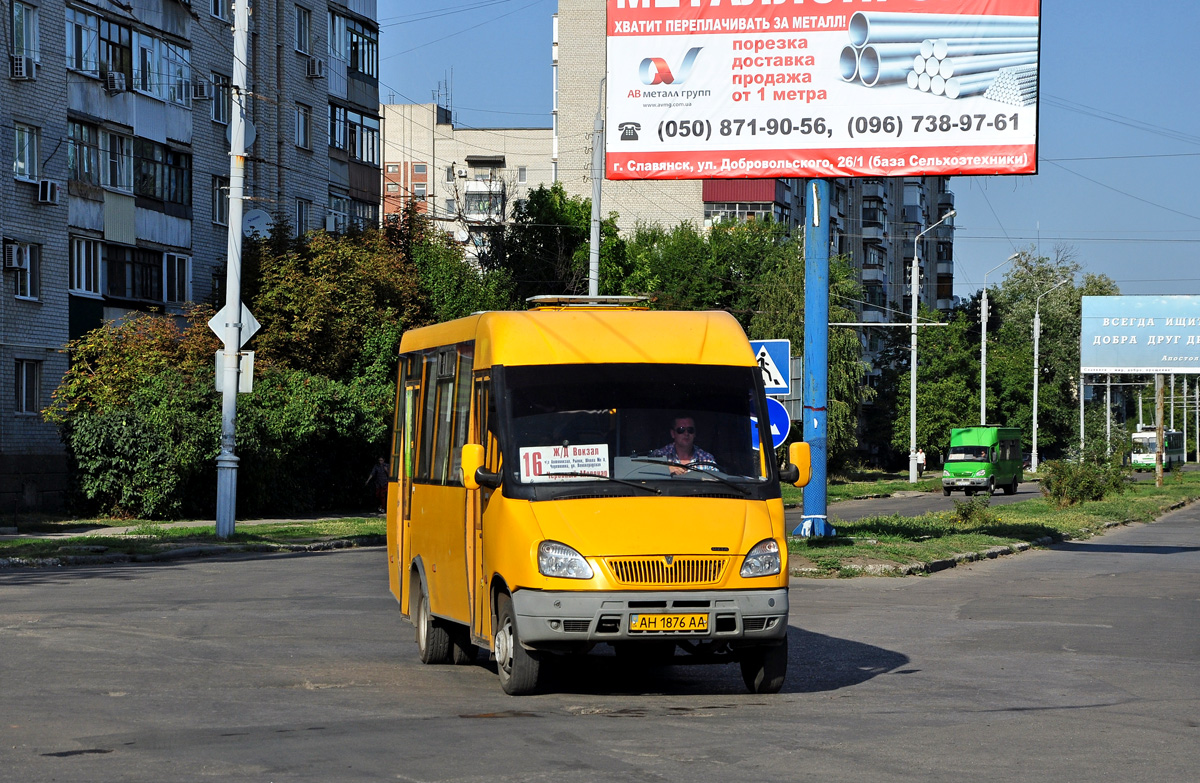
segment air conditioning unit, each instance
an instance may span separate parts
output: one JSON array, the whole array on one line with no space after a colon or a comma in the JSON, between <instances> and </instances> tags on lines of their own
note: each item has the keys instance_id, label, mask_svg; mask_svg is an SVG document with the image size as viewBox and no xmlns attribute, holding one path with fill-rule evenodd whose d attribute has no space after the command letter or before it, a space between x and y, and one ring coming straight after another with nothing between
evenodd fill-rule
<instances>
[{"instance_id":1,"label":"air conditioning unit","mask_svg":"<svg viewBox=\"0 0 1200 783\"><path fill-rule=\"evenodd\" d=\"M36 63L32 58L19 55L12 55L10 58L10 78L16 80L22 80L33 79L35 75Z\"/></svg>"},{"instance_id":2,"label":"air conditioning unit","mask_svg":"<svg viewBox=\"0 0 1200 783\"><path fill-rule=\"evenodd\" d=\"M203 80L192 83L191 97L193 101L210 100L213 98L213 86L211 82L207 80Z\"/></svg>"},{"instance_id":3,"label":"air conditioning unit","mask_svg":"<svg viewBox=\"0 0 1200 783\"><path fill-rule=\"evenodd\" d=\"M29 269L29 246L11 243L4 245L4 267L7 269Z\"/></svg>"},{"instance_id":4,"label":"air conditioning unit","mask_svg":"<svg viewBox=\"0 0 1200 783\"><path fill-rule=\"evenodd\" d=\"M110 93L114 93L126 91L126 77L124 73L110 71L105 74L105 89Z\"/></svg>"},{"instance_id":5,"label":"air conditioning unit","mask_svg":"<svg viewBox=\"0 0 1200 783\"><path fill-rule=\"evenodd\" d=\"M306 76L311 79L325 78L325 60L314 57L310 57L307 61L307 69Z\"/></svg>"},{"instance_id":6,"label":"air conditioning unit","mask_svg":"<svg viewBox=\"0 0 1200 783\"><path fill-rule=\"evenodd\" d=\"M466 167L460 167L456 169L456 173L457 177L462 178L466 178L468 174L468 171Z\"/></svg>"},{"instance_id":7,"label":"air conditioning unit","mask_svg":"<svg viewBox=\"0 0 1200 783\"><path fill-rule=\"evenodd\" d=\"M43 204L59 204L59 183L49 180L40 180L38 183L38 203Z\"/></svg>"},{"instance_id":8,"label":"air conditioning unit","mask_svg":"<svg viewBox=\"0 0 1200 783\"><path fill-rule=\"evenodd\" d=\"M328 232L337 233L342 231L341 221L337 215L327 215L325 219L325 230Z\"/></svg>"}]
</instances>

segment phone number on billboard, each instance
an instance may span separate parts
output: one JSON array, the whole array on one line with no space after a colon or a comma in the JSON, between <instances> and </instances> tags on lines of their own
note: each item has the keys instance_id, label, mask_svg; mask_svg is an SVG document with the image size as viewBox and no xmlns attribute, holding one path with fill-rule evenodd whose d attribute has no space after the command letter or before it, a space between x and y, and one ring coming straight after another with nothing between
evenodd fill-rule
<instances>
[{"instance_id":1,"label":"phone number on billboard","mask_svg":"<svg viewBox=\"0 0 1200 783\"><path fill-rule=\"evenodd\" d=\"M805 118L794 120L790 118L760 120L756 119L722 119L717 126L718 133L722 136L789 135L795 134L832 136L832 130L828 127L825 118ZM683 138L690 137L711 139L714 126L712 120L671 120L660 122L658 128L658 136L661 141L670 138Z\"/></svg>"},{"instance_id":2,"label":"phone number on billboard","mask_svg":"<svg viewBox=\"0 0 1200 783\"><path fill-rule=\"evenodd\" d=\"M715 125L717 133L722 137L759 136L788 136L794 134L833 137L833 130L823 117L797 119L785 118L755 119L724 119ZM910 134L943 133L956 131L971 132L990 130L1003 132L1019 130L1019 113L1008 114L911 115L907 126ZM880 134L899 137L905 133L905 118L899 115L883 116L851 116L847 122L847 132L850 138ZM696 138L711 139L714 131L714 121L697 119L693 120L665 120L658 124L658 138L662 142L669 138Z\"/></svg>"},{"instance_id":3,"label":"phone number on billboard","mask_svg":"<svg viewBox=\"0 0 1200 783\"><path fill-rule=\"evenodd\" d=\"M981 131L985 129L1000 131L1017 131L1019 127L1019 113L1008 114L963 114L956 117L951 115L912 115L910 128L913 134L959 131ZM898 115L889 116L851 116L846 124L849 137L854 138L858 135L872 135L879 134L901 136L905 128L904 118Z\"/></svg>"}]
</instances>

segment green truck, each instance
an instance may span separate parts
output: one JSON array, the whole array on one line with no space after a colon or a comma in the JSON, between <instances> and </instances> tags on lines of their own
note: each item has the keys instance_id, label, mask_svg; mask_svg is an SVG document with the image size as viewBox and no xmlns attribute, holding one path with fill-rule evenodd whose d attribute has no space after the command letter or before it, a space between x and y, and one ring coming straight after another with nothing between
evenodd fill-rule
<instances>
[{"instance_id":1,"label":"green truck","mask_svg":"<svg viewBox=\"0 0 1200 783\"><path fill-rule=\"evenodd\" d=\"M994 426L972 426L952 429L949 448L943 467L942 483L944 495L949 496L953 490L961 490L968 496L980 492L994 493L997 488L1002 488L1006 494L1015 494L1023 475L1022 449L1019 429Z\"/></svg>"}]
</instances>

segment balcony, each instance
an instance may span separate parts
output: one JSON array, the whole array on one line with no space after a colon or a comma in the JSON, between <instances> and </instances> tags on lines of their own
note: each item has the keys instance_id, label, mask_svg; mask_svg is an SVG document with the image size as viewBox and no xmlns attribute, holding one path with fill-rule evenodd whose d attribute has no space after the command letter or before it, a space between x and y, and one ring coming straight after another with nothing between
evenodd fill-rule
<instances>
[{"instance_id":1,"label":"balcony","mask_svg":"<svg viewBox=\"0 0 1200 783\"><path fill-rule=\"evenodd\" d=\"M953 192L946 191L937 194L937 202L939 209L939 215L953 208L954 208L955 199Z\"/></svg>"},{"instance_id":2,"label":"balcony","mask_svg":"<svg viewBox=\"0 0 1200 783\"><path fill-rule=\"evenodd\" d=\"M881 227L864 225L862 229L862 238L864 242L881 243L887 242L888 238L887 232Z\"/></svg>"},{"instance_id":3,"label":"balcony","mask_svg":"<svg viewBox=\"0 0 1200 783\"><path fill-rule=\"evenodd\" d=\"M863 283L873 282L886 283L886 275L882 265L864 265L862 269L862 279Z\"/></svg>"},{"instance_id":4,"label":"balcony","mask_svg":"<svg viewBox=\"0 0 1200 783\"><path fill-rule=\"evenodd\" d=\"M886 200L888 196L888 191L884 182L880 180L865 180L862 184L861 197L864 199L873 199Z\"/></svg>"},{"instance_id":5,"label":"balcony","mask_svg":"<svg viewBox=\"0 0 1200 783\"><path fill-rule=\"evenodd\" d=\"M938 261L936 267L936 273L940 276L949 276L953 275L953 261Z\"/></svg>"},{"instance_id":6,"label":"balcony","mask_svg":"<svg viewBox=\"0 0 1200 783\"><path fill-rule=\"evenodd\" d=\"M953 309L957 305L958 301L957 297L946 299L938 299L936 302L936 308L940 311L948 311Z\"/></svg>"}]
</instances>

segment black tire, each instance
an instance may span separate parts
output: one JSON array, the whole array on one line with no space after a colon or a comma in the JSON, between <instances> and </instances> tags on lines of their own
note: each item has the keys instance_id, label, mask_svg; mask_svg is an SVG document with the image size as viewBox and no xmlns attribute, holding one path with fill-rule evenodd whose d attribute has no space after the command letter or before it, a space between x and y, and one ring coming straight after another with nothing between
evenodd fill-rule
<instances>
[{"instance_id":1,"label":"black tire","mask_svg":"<svg viewBox=\"0 0 1200 783\"><path fill-rule=\"evenodd\" d=\"M525 649L520 643L511 597L503 593L497 599L497 623L494 635L493 647L502 689L509 695L526 695L536 692L538 688L542 662L539 655Z\"/></svg>"},{"instance_id":2,"label":"black tire","mask_svg":"<svg viewBox=\"0 0 1200 783\"><path fill-rule=\"evenodd\" d=\"M788 658L788 646L786 636L780 644L753 648L746 651L739 662L744 683L749 691L756 694L771 694L779 692L785 681Z\"/></svg>"},{"instance_id":3,"label":"black tire","mask_svg":"<svg viewBox=\"0 0 1200 783\"><path fill-rule=\"evenodd\" d=\"M1018 490L1018 486L1019 482L1015 475L1010 486L1004 487L1005 494L1011 495L1015 495Z\"/></svg>"},{"instance_id":4,"label":"black tire","mask_svg":"<svg viewBox=\"0 0 1200 783\"><path fill-rule=\"evenodd\" d=\"M990 476L988 483L986 491L989 496L995 495L996 489L995 478Z\"/></svg>"},{"instance_id":5,"label":"black tire","mask_svg":"<svg viewBox=\"0 0 1200 783\"><path fill-rule=\"evenodd\" d=\"M470 665L475 662L480 648L470 641L470 632L468 628L459 626L451 635L451 651L452 663L456 665Z\"/></svg>"},{"instance_id":6,"label":"black tire","mask_svg":"<svg viewBox=\"0 0 1200 783\"><path fill-rule=\"evenodd\" d=\"M952 492L950 488L943 487L943 492L944 496L949 496L953 493Z\"/></svg>"},{"instance_id":7,"label":"black tire","mask_svg":"<svg viewBox=\"0 0 1200 783\"><path fill-rule=\"evenodd\" d=\"M971 489L967 488L969 489L964 489L964 495L970 497L968 496L972 496L976 493L974 489Z\"/></svg>"},{"instance_id":8,"label":"black tire","mask_svg":"<svg viewBox=\"0 0 1200 783\"><path fill-rule=\"evenodd\" d=\"M431 616L429 599L422 587L420 576L413 574L411 600L416 603L413 616L420 660L426 664L445 664L451 662L451 637L444 625Z\"/></svg>"}]
</instances>

